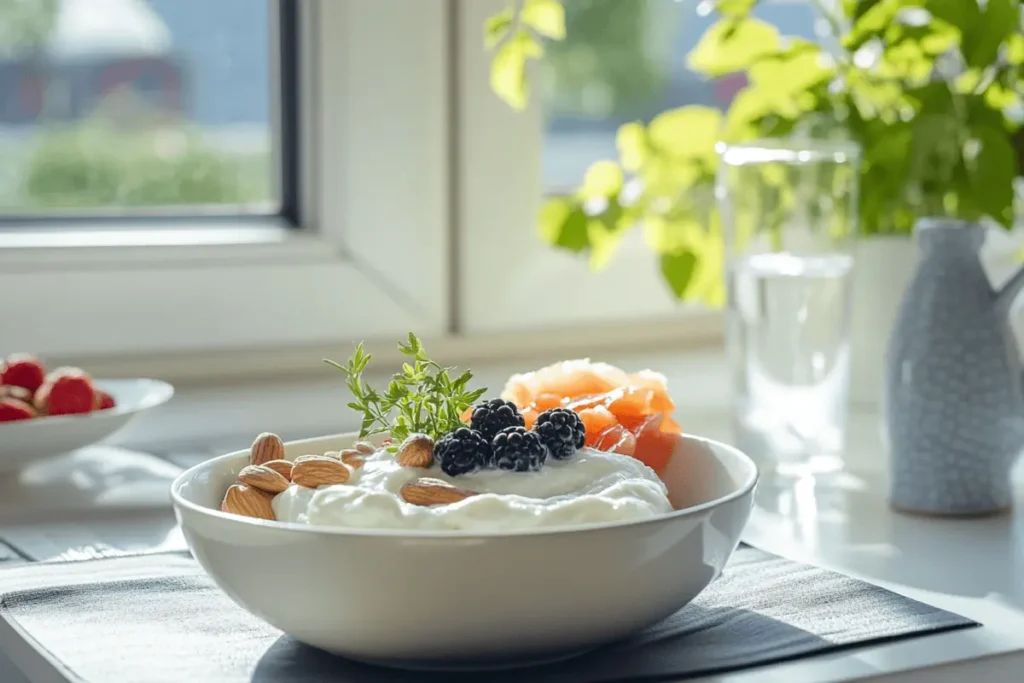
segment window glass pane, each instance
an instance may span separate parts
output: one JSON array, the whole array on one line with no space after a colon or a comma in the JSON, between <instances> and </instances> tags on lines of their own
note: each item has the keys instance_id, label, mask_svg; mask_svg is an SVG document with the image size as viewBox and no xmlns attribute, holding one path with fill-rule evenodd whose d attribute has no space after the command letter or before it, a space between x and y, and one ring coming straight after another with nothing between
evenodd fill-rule
<instances>
[{"instance_id":1,"label":"window glass pane","mask_svg":"<svg viewBox=\"0 0 1024 683\"><path fill-rule=\"evenodd\" d=\"M563 42L547 42L543 81L547 126L543 163L544 187L553 192L570 189L580 182L588 165L596 160L617 158L614 133L620 124L637 119L647 121L666 109L696 104L726 109L735 93L745 85L745 75L739 74L708 81L686 67L686 57L708 27L716 20L711 1L683 0L565 0L567 36ZM777 26L782 34L817 41L816 13L810 0L761 0L753 14Z\"/></svg>"},{"instance_id":2,"label":"window glass pane","mask_svg":"<svg viewBox=\"0 0 1024 683\"><path fill-rule=\"evenodd\" d=\"M279 206L272 129L272 60L275 56L269 0L0 0L0 217L56 213L129 215L137 213L199 214L275 212Z\"/></svg>"}]
</instances>

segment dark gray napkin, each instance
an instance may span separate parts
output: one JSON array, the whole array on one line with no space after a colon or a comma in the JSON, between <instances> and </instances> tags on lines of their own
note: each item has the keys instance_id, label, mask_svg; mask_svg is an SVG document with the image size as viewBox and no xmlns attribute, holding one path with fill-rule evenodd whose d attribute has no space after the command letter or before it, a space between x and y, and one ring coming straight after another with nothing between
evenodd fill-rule
<instances>
[{"instance_id":1,"label":"dark gray napkin","mask_svg":"<svg viewBox=\"0 0 1024 683\"><path fill-rule=\"evenodd\" d=\"M61 663L71 681L93 683L128 681L135 683L355 683L480 680L480 674L451 675L386 670L350 662L296 642L238 608L191 561L178 556L158 555L97 561L100 571L88 572L88 563L71 563L64 577L59 566L51 565L45 588L27 589L32 581L6 582L0 573L0 588L15 589L2 598L0 614ZM630 639L576 659L551 666L486 675L487 681L510 681L600 683L654 679L679 680L864 645L976 625L969 620L843 575L777 557L753 548L739 547L723 575L683 611Z\"/></svg>"}]
</instances>

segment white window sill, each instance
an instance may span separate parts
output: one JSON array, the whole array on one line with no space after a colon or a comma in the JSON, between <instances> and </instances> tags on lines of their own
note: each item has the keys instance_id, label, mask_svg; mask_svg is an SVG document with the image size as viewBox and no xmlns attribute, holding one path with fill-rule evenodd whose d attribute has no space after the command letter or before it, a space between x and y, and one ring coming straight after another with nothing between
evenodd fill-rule
<instances>
[{"instance_id":1,"label":"white window sill","mask_svg":"<svg viewBox=\"0 0 1024 683\"><path fill-rule=\"evenodd\" d=\"M722 344L724 315L720 310L681 309L672 314L626 325L618 321L564 326L543 325L519 326L496 332L473 332L455 336L417 327L407 328L384 334L338 336L338 340L313 344L300 342L263 348L251 346L216 350L182 349L159 352L104 354L62 354L53 361L89 368L94 376L111 378L148 376L161 378L181 386L223 386L239 381L280 381L322 377L326 367L321 360L326 357L341 361L350 354L358 338L364 338L375 365L386 369L401 362L395 344L412 330L422 338L432 357L443 363L472 367L518 363L524 367L552 362L561 358L589 357L627 357L638 352L651 351L664 355L682 353L696 349L719 348Z\"/></svg>"},{"instance_id":2,"label":"white window sill","mask_svg":"<svg viewBox=\"0 0 1024 683\"><path fill-rule=\"evenodd\" d=\"M5 271L14 270L33 271L85 267L122 265L136 267L141 263L161 263L208 261L229 259L233 261L276 260L287 258L314 259L337 257L337 248L316 236L294 230L278 217L252 217L227 220L184 219L170 227L155 226L152 222L118 222L115 229L108 223L77 222L65 228L44 224L19 226L7 224L0 232L0 267Z\"/></svg>"}]
</instances>

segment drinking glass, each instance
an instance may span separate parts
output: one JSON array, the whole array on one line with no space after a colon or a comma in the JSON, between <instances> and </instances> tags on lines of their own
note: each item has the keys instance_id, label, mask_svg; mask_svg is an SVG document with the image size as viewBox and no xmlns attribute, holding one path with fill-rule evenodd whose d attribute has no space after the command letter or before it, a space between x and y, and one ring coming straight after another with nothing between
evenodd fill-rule
<instances>
[{"instance_id":1,"label":"drinking glass","mask_svg":"<svg viewBox=\"0 0 1024 683\"><path fill-rule=\"evenodd\" d=\"M856 232L860 148L845 141L779 140L721 146L721 162L716 181L716 196L724 234L728 305L727 343L734 394L733 425L737 446L787 476L806 476L841 468L848 395L850 294L853 263L851 244Z\"/></svg>"}]
</instances>

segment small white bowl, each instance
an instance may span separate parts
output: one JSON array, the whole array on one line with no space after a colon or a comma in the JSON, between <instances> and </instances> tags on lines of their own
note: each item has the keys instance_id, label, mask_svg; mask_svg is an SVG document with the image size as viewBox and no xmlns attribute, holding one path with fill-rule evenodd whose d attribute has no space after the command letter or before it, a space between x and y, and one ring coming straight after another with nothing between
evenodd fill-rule
<instances>
[{"instance_id":1,"label":"small white bowl","mask_svg":"<svg viewBox=\"0 0 1024 683\"><path fill-rule=\"evenodd\" d=\"M183 472L172 485L172 502L191 552L213 579L238 605L299 641L356 660L402 668L466 669L501 668L564 658L622 638L667 617L691 601L722 571L749 517L758 473L749 457L727 445L694 437L682 438L664 474L676 512L651 520L550 530L494 533L335 529L245 518L218 511L223 494L249 459L245 450L212 459ZM351 446L353 434L286 443L287 458Z\"/></svg>"},{"instance_id":2,"label":"small white bowl","mask_svg":"<svg viewBox=\"0 0 1024 683\"><path fill-rule=\"evenodd\" d=\"M165 403L174 395L173 386L162 381L150 379L127 379L123 380L94 380L95 386L111 394L117 404L114 408L80 415L45 416L28 420L0 423L0 473L16 470L41 458L62 454L97 443L123 428L140 413Z\"/></svg>"}]
</instances>

